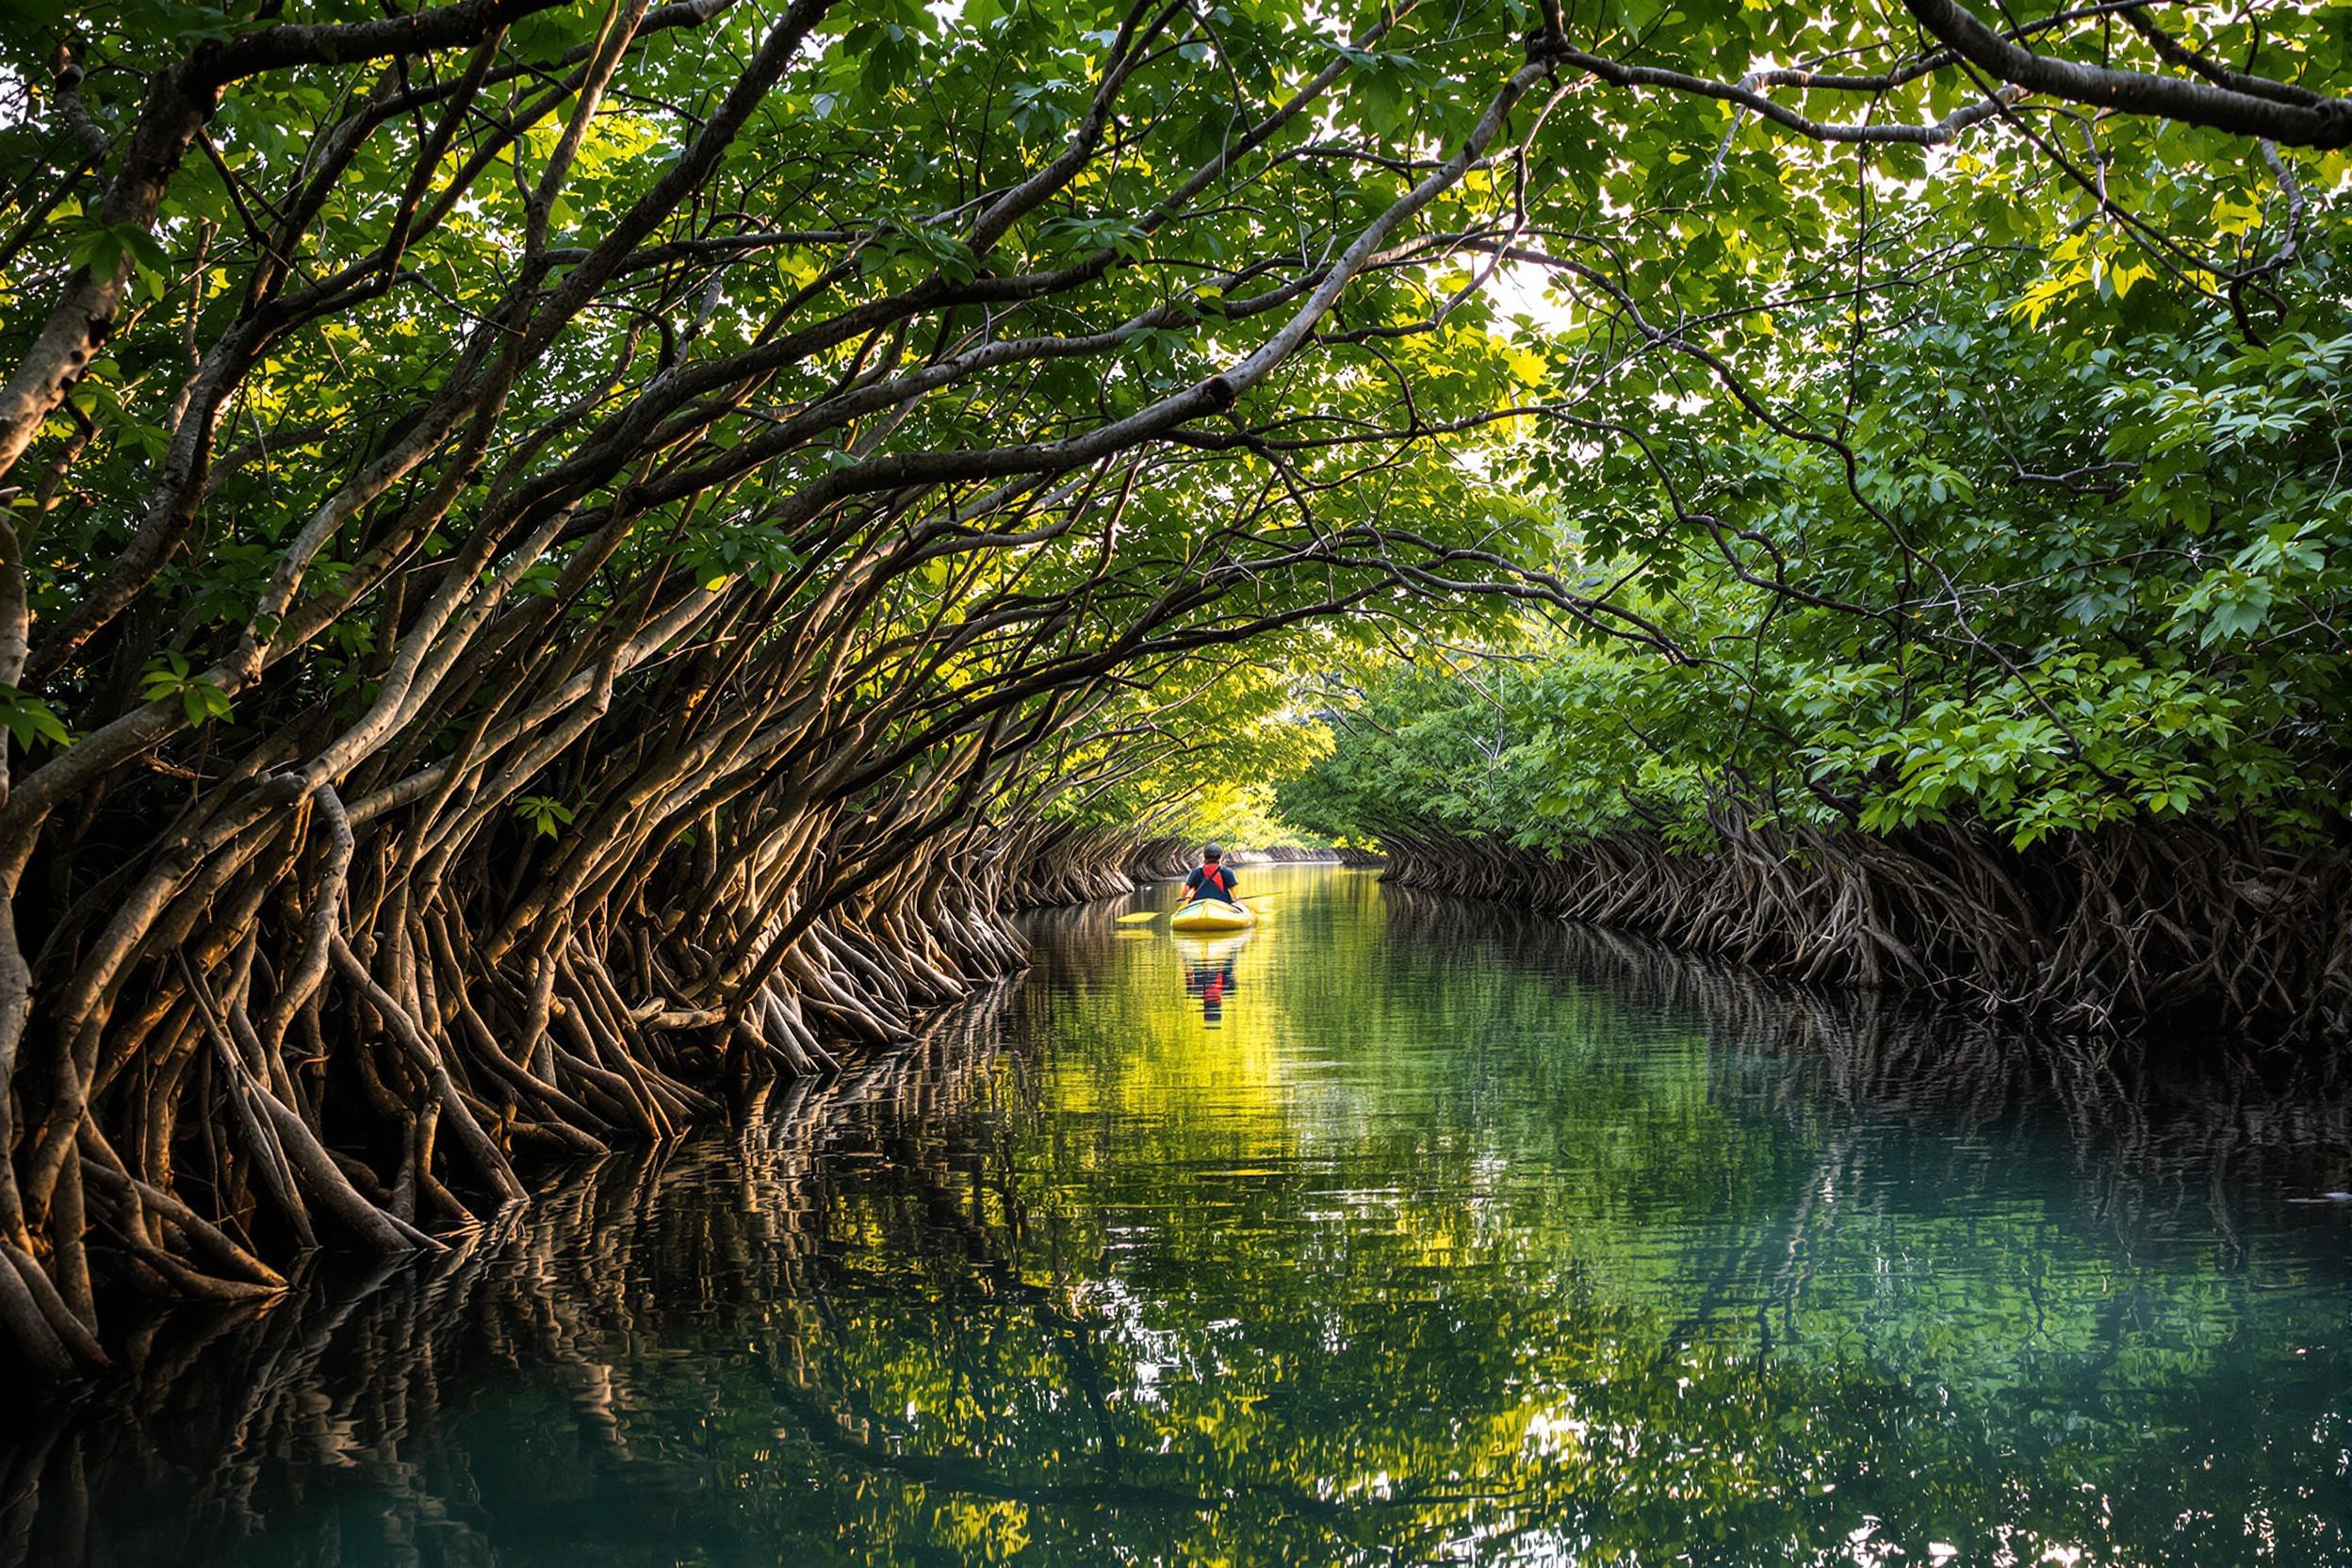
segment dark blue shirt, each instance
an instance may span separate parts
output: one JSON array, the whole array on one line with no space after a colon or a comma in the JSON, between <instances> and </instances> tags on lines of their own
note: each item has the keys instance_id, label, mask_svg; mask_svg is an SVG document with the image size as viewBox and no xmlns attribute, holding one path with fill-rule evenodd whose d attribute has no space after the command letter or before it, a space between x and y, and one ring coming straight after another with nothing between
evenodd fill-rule
<instances>
[{"instance_id":1,"label":"dark blue shirt","mask_svg":"<svg viewBox=\"0 0 2352 1568\"><path fill-rule=\"evenodd\" d=\"M1217 897L1227 903L1238 903L1233 895L1234 880L1231 870L1220 865L1213 869L1205 866L1192 870L1185 881L1186 891L1196 897Z\"/></svg>"}]
</instances>

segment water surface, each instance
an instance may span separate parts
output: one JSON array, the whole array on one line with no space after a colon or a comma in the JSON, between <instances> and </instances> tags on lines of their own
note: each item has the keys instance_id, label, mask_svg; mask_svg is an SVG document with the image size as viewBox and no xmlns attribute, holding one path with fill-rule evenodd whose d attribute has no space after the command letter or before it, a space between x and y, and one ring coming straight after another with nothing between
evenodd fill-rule
<instances>
[{"instance_id":1,"label":"water surface","mask_svg":"<svg viewBox=\"0 0 2352 1568\"><path fill-rule=\"evenodd\" d=\"M2344 1094L2327 1070L2201 1054L2161 1073L1890 1005L1805 996L1556 925L1385 891L1365 873L1255 873L1286 890L1273 921L1217 945L1120 931L1102 907L1037 918L1034 972L838 1082L776 1090L738 1127L582 1171L452 1258L351 1278L326 1271L268 1312L169 1315L139 1340L139 1381L44 1417L0 1415L0 1563L378 1565L1756 1563L2352 1564L2352 1207L2310 1200L2352 1184Z\"/></svg>"}]
</instances>

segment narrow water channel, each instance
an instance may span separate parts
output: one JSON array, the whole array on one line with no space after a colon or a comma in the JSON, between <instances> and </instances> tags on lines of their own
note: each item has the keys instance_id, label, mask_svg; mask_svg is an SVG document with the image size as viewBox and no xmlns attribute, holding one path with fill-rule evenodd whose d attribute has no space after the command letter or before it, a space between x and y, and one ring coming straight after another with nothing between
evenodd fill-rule
<instances>
[{"instance_id":1,"label":"narrow water channel","mask_svg":"<svg viewBox=\"0 0 2352 1568\"><path fill-rule=\"evenodd\" d=\"M1036 919L1037 969L906 1052L771 1097L743 1126L555 1182L527 1213L448 1260L314 1281L263 1313L166 1315L139 1336L139 1380L53 1415L0 1414L0 1564L522 1565L1704 1563L2352 1564L2352 1207L2319 1196L2352 1184L2342 1089L2207 1062L2153 1078L1967 1022L1790 992L1546 923L1384 891L1367 873L1254 873L1284 894L1263 928L1216 946L1119 929L1102 907Z\"/></svg>"}]
</instances>

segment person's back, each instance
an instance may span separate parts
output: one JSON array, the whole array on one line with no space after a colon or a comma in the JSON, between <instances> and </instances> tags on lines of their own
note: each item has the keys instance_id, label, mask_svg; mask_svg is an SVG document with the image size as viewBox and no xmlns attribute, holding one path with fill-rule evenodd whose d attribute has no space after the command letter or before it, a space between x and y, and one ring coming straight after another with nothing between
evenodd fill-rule
<instances>
[{"instance_id":1,"label":"person's back","mask_svg":"<svg viewBox=\"0 0 2352 1568\"><path fill-rule=\"evenodd\" d=\"M1233 874L1222 865L1221 848L1212 844L1203 850L1203 865L1193 870L1186 877L1185 886L1189 896L1196 899L1213 897L1238 907Z\"/></svg>"}]
</instances>

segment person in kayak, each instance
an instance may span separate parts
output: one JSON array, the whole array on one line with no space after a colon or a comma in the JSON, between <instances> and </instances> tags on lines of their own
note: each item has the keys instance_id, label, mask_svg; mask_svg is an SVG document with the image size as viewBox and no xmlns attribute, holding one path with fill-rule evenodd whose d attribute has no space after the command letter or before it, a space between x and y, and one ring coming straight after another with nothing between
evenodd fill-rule
<instances>
[{"instance_id":1,"label":"person in kayak","mask_svg":"<svg viewBox=\"0 0 2352 1568\"><path fill-rule=\"evenodd\" d=\"M1186 875L1185 886L1188 897L1194 899L1216 898L1238 908L1233 874L1222 865L1222 849L1213 842L1202 850L1202 864Z\"/></svg>"}]
</instances>

